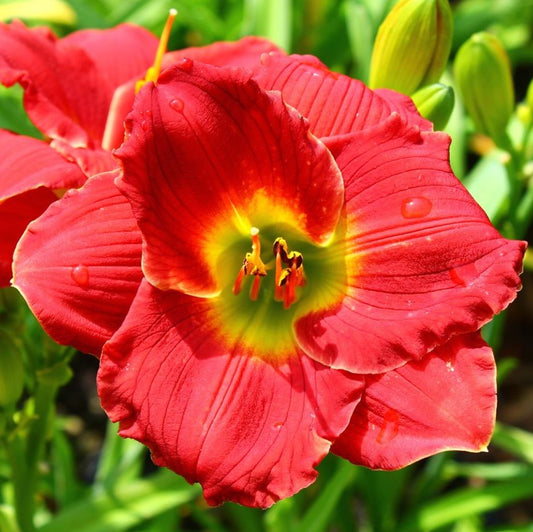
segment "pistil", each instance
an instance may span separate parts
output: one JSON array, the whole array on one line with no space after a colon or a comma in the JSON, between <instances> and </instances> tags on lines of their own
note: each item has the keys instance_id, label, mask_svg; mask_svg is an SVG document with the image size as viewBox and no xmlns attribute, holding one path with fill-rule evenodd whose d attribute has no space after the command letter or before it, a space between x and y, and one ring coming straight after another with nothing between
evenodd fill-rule
<instances>
[{"instance_id":1,"label":"pistil","mask_svg":"<svg viewBox=\"0 0 533 532\"><path fill-rule=\"evenodd\" d=\"M138 93L143 86L148 82L156 82L161 71L162 62L164 54L166 53L171 30L174 20L178 13L176 9L170 9L168 17L161 36L154 61L154 63L147 71L144 79L137 81L135 88L135 92Z\"/></svg>"}]
</instances>

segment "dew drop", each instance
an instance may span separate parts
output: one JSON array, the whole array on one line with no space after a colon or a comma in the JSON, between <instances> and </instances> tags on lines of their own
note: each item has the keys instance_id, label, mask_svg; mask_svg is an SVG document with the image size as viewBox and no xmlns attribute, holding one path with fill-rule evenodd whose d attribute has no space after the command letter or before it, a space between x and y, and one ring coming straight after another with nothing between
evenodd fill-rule
<instances>
[{"instance_id":1,"label":"dew drop","mask_svg":"<svg viewBox=\"0 0 533 532\"><path fill-rule=\"evenodd\" d=\"M89 270L85 265L81 264L71 268L71 277L75 283L84 288L88 286L89 282Z\"/></svg>"},{"instance_id":2,"label":"dew drop","mask_svg":"<svg viewBox=\"0 0 533 532\"><path fill-rule=\"evenodd\" d=\"M421 197L413 197L403 200L401 207L401 212L403 217L407 219L417 218L421 218L427 216L431 212L432 208L432 202L428 198L420 196Z\"/></svg>"},{"instance_id":3,"label":"dew drop","mask_svg":"<svg viewBox=\"0 0 533 532\"><path fill-rule=\"evenodd\" d=\"M377 436L376 440L378 444L387 444L397 436L399 428L399 416L398 412L392 409L388 409L384 416L382 425L380 431Z\"/></svg>"},{"instance_id":4,"label":"dew drop","mask_svg":"<svg viewBox=\"0 0 533 532\"><path fill-rule=\"evenodd\" d=\"M149 126L147 121L143 119L141 122L141 128L143 131L147 131Z\"/></svg>"},{"instance_id":5,"label":"dew drop","mask_svg":"<svg viewBox=\"0 0 533 532\"><path fill-rule=\"evenodd\" d=\"M180 69L186 72L190 72L192 69L194 64L192 59L186 57L182 59L181 59L177 64Z\"/></svg>"},{"instance_id":6,"label":"dew drop","mask_svg":"<svg viewBox=\"0 0 533 532\"><path fill-rule=\"evenodd\" d=\"M184 108L184 101L178 98L174 98L176 99L171 100L169 104L172 109L177 112L182 112Z\"/></svg>"},{"instance_id":7,"label":"dew drop","mask_svg":"<svg viewBox=\"0 0 533 532\"><path fill-rule=\"evenodd\" d=\"M273 424L273 428L278 430L282 428L284 424L284 422L277 422Z\"/></svg>"},{"instance_id":8,"label":"dew drop","mask_svg":"<svg viewBox=\"0 0 533 532\"><path fill-rule=\"evenodd\" d=\"M450 360L449 359L446 363L446 368L448 372L453 372L454 370L453 362Z\"/></svg>"}]
</instances>

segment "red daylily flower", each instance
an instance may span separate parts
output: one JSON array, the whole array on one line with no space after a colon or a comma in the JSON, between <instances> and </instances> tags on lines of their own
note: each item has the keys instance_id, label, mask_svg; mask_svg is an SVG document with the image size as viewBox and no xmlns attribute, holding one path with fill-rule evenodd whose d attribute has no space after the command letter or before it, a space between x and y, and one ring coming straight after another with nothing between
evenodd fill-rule
<instances>
[{"instance_id":1,"label":"red daylily flower","mask_svg":"<svg viewBox=\"0 0 533 532\"><path fill-rule=\"evenodd\" d=\"M273 51L247 69L215 67L187 57L163 71L156 84L149 83L139 92L127 124L127 140L116 153L124 169L114 189L111 174L92 179L82 189L68 193L31 226L16 249L14 282L54 338L98 352L104 341L98 380L101 403L112 420L120 422L120 434L147 443L155 461L202 485L208 503L230 500L264 508L310 484L317 474L314 468L330 449L357 464L392 470L444 449L484 450L491 435L495 412L495 369L491 349L480 339L479 328L515 298L525 243L504 240L449 169L447 135L433 132L408 99L389 91L371 91L358 81L333 73L312 57L289 56ZM105 318L125 312L130 307L122 324L107 326ZM67 247L67 259L58 252Z\"/></svg>"}]
</instances>

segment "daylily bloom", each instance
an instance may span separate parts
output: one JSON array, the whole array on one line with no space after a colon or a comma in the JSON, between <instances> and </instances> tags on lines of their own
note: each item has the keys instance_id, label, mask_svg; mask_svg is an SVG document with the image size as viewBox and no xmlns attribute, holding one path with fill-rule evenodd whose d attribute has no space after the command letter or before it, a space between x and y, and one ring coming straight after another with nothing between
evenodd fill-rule
<instances>
[{"instance_id":1,"label":"daylily bloom","mask_svg":"<svg viewBox=\"0 0 533 532\"><path fill-rule=\"evenodd\" d=\"M102 347L98 384L102 405L112 420L120 422L120 433L149 445L155 463L171 468L191 482L200 482L210 505L229 500L264 508L310 484L318 475L314 468L330 449L353 462L375 468L394 469L445 449L483 450L491 436L495 412L495 368L492 352L479 336L479 328L515 298L525 243L503 239L448 167L448 136L433 132L430 123L420 117L409 99L390 91L370 91L361 82L331 72L315 58L271 51L245 69L212 66L186 56L141 89L127 121L125 143L115 152L123 169L114 189L110 174L91 179L83 188L68 193L28 228L15 253L15 283L52 337L99 354ZM109 326L106 319L124 311L123 293L134 298L122 324Z\"/></svg>"}]
</instances>

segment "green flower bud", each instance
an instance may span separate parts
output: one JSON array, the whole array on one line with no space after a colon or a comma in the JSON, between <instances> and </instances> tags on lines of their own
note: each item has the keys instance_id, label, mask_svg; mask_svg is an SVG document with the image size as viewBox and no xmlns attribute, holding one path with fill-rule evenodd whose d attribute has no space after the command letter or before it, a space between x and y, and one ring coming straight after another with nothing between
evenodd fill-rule
<instances>
[{"instance_id":1,"label":"green flower bud","mask_svg":"<svg viewBox=\"0 0 533 532\"><path fill-rule=\"evenodd\" d=\"M465 107L472 119L478 131L490 137L497 142L505 135L505 129L514 108L514 93L510 62L508 57L500 41L494 36L485 32L481 32L474 35L462 45L457 54L454 64L454 74L457 86Z\"/></svg>"},{"instance_id":2,"label":"green flower bud","mask_svg":"<svg viewBox=\"0 0 533 532\"><path fill-rule=\"evenodd\" d=\"M411 96L418 110L423 117L433 122L435 130L442 130L446 125L452 113L455 99L452 87L437 83L425 87L419 90Z\"/></svg>"},{"instance_id":3,"label":"green flower bud","mask_svg":"<svg viewBox=\"0 0 533 532\"><path fill-rule=\"evenodd\" d=\"M400 0L385 19L379 29L373 51L371 62L369 84L371 88L389 88L409 95L425 85L438 81L447 63L452 42L453 20L450 6L448 0Z\"/></svg>"},{"instance_id":4,"label":"green flower bud","mask_svg":"<svg viewBox=\"0 0 533 532\"><path fill-rule=\"evenodd\" d=\"M4 332L0 330L0 408L15 404L22 394L24 381L24 368L20 351L10 337Z\"/></svg>"}]
</instances>

